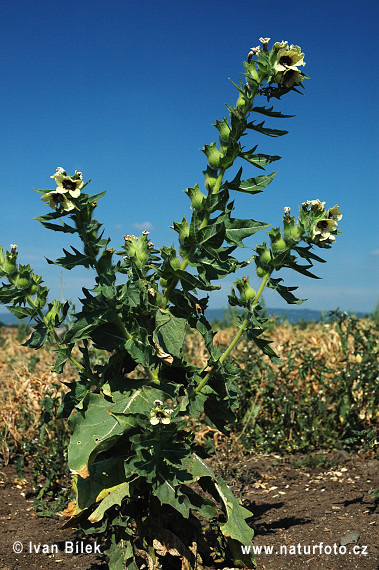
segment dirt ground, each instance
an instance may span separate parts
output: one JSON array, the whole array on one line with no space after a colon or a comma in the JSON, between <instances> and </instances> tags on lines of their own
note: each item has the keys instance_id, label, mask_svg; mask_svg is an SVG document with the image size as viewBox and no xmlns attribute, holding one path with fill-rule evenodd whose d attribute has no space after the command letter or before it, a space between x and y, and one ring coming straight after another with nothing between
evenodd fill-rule
<instances>
[{"instance_id":1,"label":"dirt ground","mask_svg":"<svg viewBox=\"0 0 379 570\"><path fill-rule=\"evenodd\" d=\"M226 457L218 456L218 471L222 474L246 507L252 511L252 525L255 531L254 548L262 547L262 553L255 553L259 570L276 570L298 568L337 570L355 569L379 570L378 505L368 491L379 487L379 461L363 454L349 456L345 451L327 455L317 466L317 461L312 465L306 456L255 456L243 461L225 462ZM37 517L33 511L33 500L30 472L25 485L17 484L15 468L12 464L0 469L2 481L0 504L0 570L50 570L58 567L62 570L76 569L94 570L107 567L97 545L89 540L80 540L68 529L62 530L62 518L49 519ZM80 553L85 548L92 553ZM22 550L18 554L12 548Z\"/></svg>"}]
</instances>

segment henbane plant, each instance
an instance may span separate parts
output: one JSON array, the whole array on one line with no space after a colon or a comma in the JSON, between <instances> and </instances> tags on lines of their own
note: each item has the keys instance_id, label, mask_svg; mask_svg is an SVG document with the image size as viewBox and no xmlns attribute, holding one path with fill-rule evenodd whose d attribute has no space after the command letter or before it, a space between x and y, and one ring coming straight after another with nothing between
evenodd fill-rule
<instances>
[{"instance_id":1,"label":"henbane plant","mask_svg":"<svg viewBox=\"0 0 379 570\"><path fill-rule=\"evenodd\" d=\"M64 336L58 337L54 329L65 321L70 304L48 300L48 289L28 265L18 264L16 244L0 256L0 276L7 279L0 289L0 299L16 317L33 319L36 325L25 345L38 350L49 338L55 343L56 359L53 371L61 373L68 360L78 369L78 379L70 383L59 413L68 420L71 436L67 455L76 497L70 507L73 525L103 537L110 569L158 568L166 555L177 556L182 568L198 568L217 563L242 567L254 567L253 556L242 554L241 545L250 545L254 533L246 521L254 514L242 507L225 483L208 465L206 452L196 443L192 420L205 419L226 434L232 429L237 401L238 367L227 358L243 333L271 358L277 358L268 341L262 338L264 323L260 302L265 287L272 288L289 303L302 303L293 293L296 287L286 286L276 273L285 267L313 278L313 261L324 261L312 251L314 247L329 248L334 241L341 215L337 205L329 209L318 199L304 201L296 218L284 203L283 227L272 227L265 241L256 246L249 261L239 261L235 255L245 239L270 226L266 222L232 217L234 206L231 193L259 194L271 183L277 172L242 179L242 165L230 180L225 177L228 170L242 162L263 170L281 157L256 152L257 146L242 147L243 138L251 131L276 138L288 132L268 127L257 117L262 116L281 120L289 116L255 101L268 100L302 89L304 56L299 47L278 41L269 49L269 38L260 38L261 46L252 49L244 65L244 81L237 85L238 97L235 106L228 106L228 117L215 121L219 140L203 147L207 162L203 193L198 184L186 190L192 209L191 219L172 223L180 245L156 248L144 231L141 236L126 235L119 251L112 249L93 213L102 194L88 195L80 171L71 176L60 166L52 177L58 186L53 190L38 190L44 202L54 210L36 218L47 229L80 236L82 249L73 248L55 261L48 261L69 270L79 265L96 271L94 289L84 289L80 310L73 315ZM246 276L236 280L228 302L242 310L237 334L224 353L213 341L215 332L207 318L207 293L220 287L217 281L243 268L255 267L256 292ZM202 334L209 358L204 368L187 362L183 354L186 335L192 329ZM101 364L92 360L92 346L105 352ZM208 519L207 527L200 522Z\"/></svg>"}]
</instances>

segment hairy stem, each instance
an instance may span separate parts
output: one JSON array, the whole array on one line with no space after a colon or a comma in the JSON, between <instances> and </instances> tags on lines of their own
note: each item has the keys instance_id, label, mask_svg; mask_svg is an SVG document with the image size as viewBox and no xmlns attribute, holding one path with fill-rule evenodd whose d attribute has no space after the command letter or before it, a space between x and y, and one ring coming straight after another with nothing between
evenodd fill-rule
<instances>
[{"instance_id":1,"label":"hairy stem","mask_svg":"<svg viewBox=\"0 0 379 570\"><path fill-rule=\"evenodd\" d=\"M232 351L236 345L239 341L242 335L246 329L249 322L249 318L246 318L243 322L237 333L233 339L228 347L221 356L219 360L220 363L223 363L224 361ZM254 302L251 308L252 309L256 306L261 295L265 287L270 276L270 274L267 274L263 277L261 285L255 297ZM202 380L198 385L195 390L196 393L199 393L202 389L209 381L215 369L213 367Z\"/></svg>"}]
</instances>

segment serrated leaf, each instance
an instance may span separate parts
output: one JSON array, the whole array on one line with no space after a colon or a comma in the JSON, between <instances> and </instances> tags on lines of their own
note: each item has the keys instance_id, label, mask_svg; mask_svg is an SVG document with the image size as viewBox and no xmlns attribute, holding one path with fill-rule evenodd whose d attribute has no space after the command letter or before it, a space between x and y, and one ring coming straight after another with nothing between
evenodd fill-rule
<instances>
[{"instance_id":1,"label":"serrated leaf","mask_svg":"<svg viewBox=\"0 0 379 570\"><path fill-rule=\"evenodd\" d=\"M44 344L48 337L48 329L46 326L38 324L35 328L31 336L23 345L34 349L38 349Z\"/></svg>"},{"instance_id":2,"label":"serrated leaf","mask_svg":"<svg viewBox=\"0 0 379 570\"><path fill-rule=\"evenodd\" d=\"M46 228L51 230L58 231L66 233L77 233L78 231L77 229L72 227L67 224L63 223L62 225L50 223L51 222L45 222L40 220L42 225Z\"/></svg>"},{"instance_id":3,"label":"serrated leaf","mask_svg":"<svg viewBox=\"0 0 379 570\"><path fill-rule=\"evenodd\" d=\"M265 122L255 124L254 120L246 125L246 127L252 130L254 130L263 134L267 136L273 137L277 137L282 136L289 133L287 132L289 131L268 128L263 126Z\"/></svg>"},{"instance_id":4,"label":"serrated leaf","mask_svg":"<svg viewBox=\"0 0 379 570\"><path fill-rule=\"evenodd\" d=\"M249 152L241 152L240 156L255 166L263 170L265 166L271 163L280 159L281 157L277 155L272 155L274 156L263 154L253 154Z\"/></svg>"},{"instance_id":5,"label":"serrated leaf","mask_svg":"<svg viewBox=\"0 0 379 570\"><path fill-rule=\"evenodd\" d=\"M75 254L73 254L64 249L63 250L66 256L58 258L54 261L50 260L46 258L48 263L58 265L70 270L74 267L81 265L87 268L91 267L92 262L91 258L87 255L82 253L72 246L71 247Z\"/></svg>"},{"instance_id":6,"label":"serrated leaf","mask_svg":"<svg viewBox=\"0 0 379 570\"><path fill-rule=\"evenodd\" d=\"M180 357L184 341L187 323L187 320L183 318L175 317L168 312L164 312L157 310L155 318L156 324L156 328L154 331L153 338L164 351L176 357Z\"/></svg>"},{"instance_id":7,"label":"serrated leaf","mask_svg":"<svg viewBox=\"0 0 379 570\"><path fill-rule=\"evenodd\" d=\"M24 307L16 306L8 306L6 307L17 319L31 318L37 314L38 313L37 309L33 308Z\"/></svg>"},{"instance_id":8,"label":"serrated leaf","mask_svg":"<svg viewBox=\"0 0 379 570\"><path fill-rule=\"evenodd\" d=\"M290 115L282 114L281 112L273 111L273 106L270 108L264 107L253 107L252 112L256 112L265 115L272 117L281 118L289 118L294 117L294 115Z\"/></svg>"},{"instance_id":9,"label":"serrated leaf","mask_svg":"<svg viewBox=\"0 0 379 570\"><path fill-rule=\"evenodd\" d=\"M262 192L272 181L276 175L277 171L267 175L263 175L241 181L240 176L242 172L242 168L241 168L234 180L226 183L229 189L234 190L245 193L254 194Z\"/></svg>"},{"instance_id":10,"label":"serrated leaf","mask_svg":"<svg viewBox=\"0 0 379 570\"><path fill-rule=\"evenodd\" d=\"M225 220L225 238L228 243L241 247L246 247L242 240L246 238L251 236L257 232L270 226L269 224L259 221L251 219L238 219L230 218Z\"/></svg>"},{"instance_id":11,"label":"serrated leaf","mask_svg":"<svg viewBox=\"0 0 379 570\"><path fill-rule=\"evenodd\" d=\"M237 499L221 478L216 478L215 483L216 488L224 505L226 513L227 519L226 523L222 524L220 529L224 536L229 537L237 541L243 545L250 545L254 535L254 531L250 528L246 522L246 519L252 517L252 513L239 504Z\"/></svg>"},{"instance_id":12,"label":"serrated leaf","mask_svg":"<svg viewBox=\"0 0 379 570\"><path fill-rule=\"evenodd\" d=\"M188 518L190 513L190 504L189 500L187 496L180 492L178 486L174 487L171 482L166 480L157 485L154 489L154 495L159 499L162 504L168 504L179 512L184 518Z\"/></svg>"},{"instance_id":13,"label":"serrated leaf","mask_svg":"<svg viewBox=\"0 0 379 570\"><path fill-rule=\"evenodd\" d=\"M268 287L273 289L277 291L282 298L286 300L288 304L302 304L307 299L299 299L294 296L291 292L299 288L297 287L287 287L280 284L280 282L284 280L281 278L278 279L270 278L267 284Z\"/></svg>"},{"instance_id":14,"label":"serrated leaf","mask_svg":"<svg viewBox=\"0 0 379 570\"><path fill-rule=\"evenodd\" d=\"M129 484L126 482L120 484L114 489L102 500L100 504L90 516L88 520L93 523L98 522L103 519L105 512L109 509L116 505L121 506L122 502L125 498L129 496Z\"/></svg>"}]
</instances>

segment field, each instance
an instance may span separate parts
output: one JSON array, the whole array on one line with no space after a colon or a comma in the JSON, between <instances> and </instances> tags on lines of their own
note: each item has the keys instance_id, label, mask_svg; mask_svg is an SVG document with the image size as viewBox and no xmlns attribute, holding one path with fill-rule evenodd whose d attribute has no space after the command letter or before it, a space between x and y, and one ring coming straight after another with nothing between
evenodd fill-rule
<instances>
[{"instance_id":1,"label":"field","mask_svg":"<svg viewBox=\"0 0 379 570\"><path fill-rule=\"evenodd\" d=\"M234 357L241 369L237 422L227 440L214 426L203 424L193 425L198 441L208 448L212 467L224 477L235 494L252 513L251 524L255 531L254 547L273 547L273 553L257 553L258 568L269 570L301 567L333 569L358 568L373 570L379 568L377 495L378 483L377 425L379 417L378 362L378 336L375 322L337 314L334 319L326 323L290 325L269 323L265 335L283 362L274 365L266 357L262 359L251 344L243 341L237 346ZM0 473L2 489L0 507L0 569L45 568L107 568L99 553L79 553L83 543L90 550L90 539L79 539L71 528L63 528L65 519L61 514L70 498L65 459L67 431L63 421L55 418L63 382L71 380L76 373L68 367L60 378L49 370L55 356L47 348L36 352L19 345L28 330L21 328L1 328L0 387L2 398L0 414ZM206 350L196 335L187 337L187 358L195 363L205 362ZM218 331L215 341L226 346L233 332L231 327ZM320 543L328 547L346 548L346 553L320 552ZM181 568L174 556L166 556L165 568ZM11 551L15 540L23 543L23 553ZM63 551L73 541L74 553Z\"/></svg>"}]
</instances>

